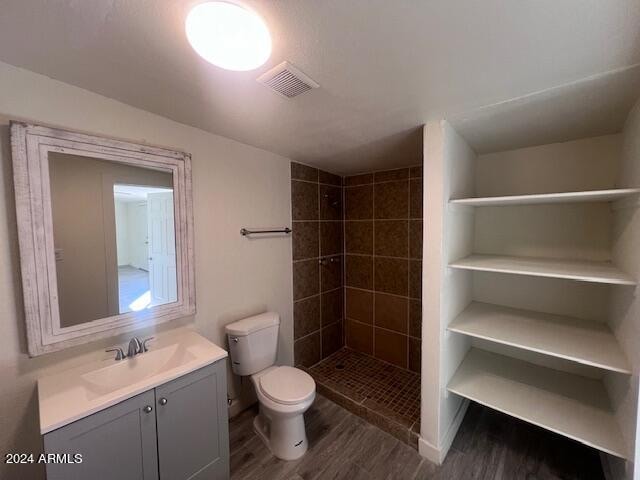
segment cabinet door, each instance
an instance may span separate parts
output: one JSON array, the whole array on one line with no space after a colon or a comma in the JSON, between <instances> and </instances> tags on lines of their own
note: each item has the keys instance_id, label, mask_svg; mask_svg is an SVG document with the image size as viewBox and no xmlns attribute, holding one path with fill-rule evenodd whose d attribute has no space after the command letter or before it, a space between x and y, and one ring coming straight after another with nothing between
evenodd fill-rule
<instances>
[{"instance_id":1,"label":"cabinet door","mask_svg":"<svg viewBox=\"0 0 640 480\"><path fill-rule=\"evenodd\" d=\"M226 371L224 362L220 361L159 387L155 389L157 413L157 428L160 480L220 480L229 478L228 417L226 399Z\"/></svg>"},{"instance_id":2,"label":"cabinet door","mask_svg":"<svg viewBox=\"0 0 640 480\"><path fill-rule=\"evenodd\" d=\"M47 464L47 480L158 480L158 472L154 391L149 391L46 434L44 438L45 452L59 454L82 454L82 463L74 464Z\"/></svg>"}]
</instances>

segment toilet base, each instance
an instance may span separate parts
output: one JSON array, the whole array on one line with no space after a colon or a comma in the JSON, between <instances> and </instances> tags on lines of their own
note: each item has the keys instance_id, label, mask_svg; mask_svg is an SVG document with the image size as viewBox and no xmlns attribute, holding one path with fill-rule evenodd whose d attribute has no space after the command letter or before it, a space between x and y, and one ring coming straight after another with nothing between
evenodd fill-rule
<instances>
[{"instance_id":1,"label":"toilet base","mask_svg":"<svg viewBox=\"0 0 640 480\"><path fill-rule=\"evenodd\" d=\"M306 452L308 448L308 441L306 436L304 420L303 414L277 418L275 421L271 418L263 413L261 405L261 413L254 418L254 429L258 435L269 449L273 455L283 460L295 460L303 456Z\"/></svg>"}]
</instances>

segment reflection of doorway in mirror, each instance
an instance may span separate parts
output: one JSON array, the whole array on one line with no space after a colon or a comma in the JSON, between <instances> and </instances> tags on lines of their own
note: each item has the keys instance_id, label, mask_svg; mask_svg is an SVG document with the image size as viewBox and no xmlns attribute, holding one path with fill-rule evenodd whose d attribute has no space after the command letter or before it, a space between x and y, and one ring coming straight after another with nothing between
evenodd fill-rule
<instances>
[{"instance_id":1,"label":"reflection of doorway in mirror","mask_svg":"<svg viewBox=\"0 0 640 480\"><path fill-rule=\"evenodd\" d=\"M177 301L177 290L174 223L173 190L165 188L119 184L115 184L114 189L118 282L119 312L123 313L142 310L154 306Z\"/></svg>"}]
</instances>

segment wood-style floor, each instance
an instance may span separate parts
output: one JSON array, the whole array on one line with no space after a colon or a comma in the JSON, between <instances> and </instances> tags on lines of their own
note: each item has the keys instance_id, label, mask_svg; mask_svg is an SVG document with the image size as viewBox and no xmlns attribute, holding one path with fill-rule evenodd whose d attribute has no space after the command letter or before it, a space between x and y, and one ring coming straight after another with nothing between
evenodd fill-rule
<instances>
[{"instance_id":1,"label":"wood-style floor","mask_svg":"<svg viewBox=\"0 0 640 480\"><path fill-rule=\"evenodd\" d=\"M231 477L236 480L310 480L321 479L344 480L411 480L415 479L434 480L599 480L604 478L597 452L580 444L475 404L471 405L444 464L438 467L419 456L416 450L318 394L315 404L307 412L306 419L310 450L298 461L286 462L274 458L253 431L253 418L257 413L255 409L249 410L230 421Z\"/></svg>"}]
</instances>

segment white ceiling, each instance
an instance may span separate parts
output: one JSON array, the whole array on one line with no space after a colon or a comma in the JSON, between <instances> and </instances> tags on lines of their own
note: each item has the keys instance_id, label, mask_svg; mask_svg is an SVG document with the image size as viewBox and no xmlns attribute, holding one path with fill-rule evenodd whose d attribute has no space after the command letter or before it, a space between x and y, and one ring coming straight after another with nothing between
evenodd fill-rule
<instances>
[{"instance_id":1,"label":"white ceiling","mask_svg":"<svg viewBox=\"0 0 640 480\"><path fill-rule=\"evenodd\" d=\"M246 1L266 18L273 35L274 52L268 63L254 72L226 72L204 62L189 46L183 32L184 19L192 0L0 0L0 60L64 81L164 116L339 173L349 173L416 163L420 157L420 125L431 119L448 117L478 151L554 141L619 130L639 86L640 68L623 68L640 63L640 0L292 0ZM278 96L254 81L261 73L284 60L292 62L322 86L289 101ZM528 118L546 124L532 128ZM487 128L487 118L496 122L495 128Z\"/></svg>"}]
</instances>

